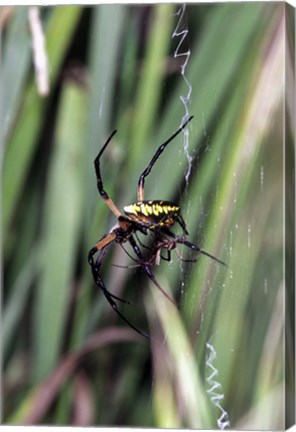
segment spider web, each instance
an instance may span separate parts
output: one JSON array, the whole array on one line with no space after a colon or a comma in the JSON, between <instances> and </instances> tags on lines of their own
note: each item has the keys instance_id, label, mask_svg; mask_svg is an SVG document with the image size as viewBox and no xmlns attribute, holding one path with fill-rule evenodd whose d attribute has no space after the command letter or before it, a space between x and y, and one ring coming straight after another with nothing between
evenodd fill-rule
<instances>
[{"instance_id":1,"label":"spider web","mask_svg":"<svg viewBox=\"0 0 296 432\"><path fill-rule=\"evenodd\" d=\"M187 94L180 95L180 99L183 105L185 112L183 116L180 124L184 123L188 119L189 115L189 105L192 91L192 87L189 81L186 76L186 69L191 53L190 49L184 51L184 46L189 30L185 27L182 31L181 29L183 25L184 19L184 15L186 10L186 6L184 3L175 14L180 17L175 28L172 35L172 38L178 38L179 42L174 52L174 58L183 57L184 61L181 65L181 76L184 81L187 88ZM183 132L183 143L184 151L188 161L188 166L187 171L185 177L186 183L188 183L191 171L192 165L192 157L189 153L189 131L187 126Z\"/></svg>"},{"instance_id":2,"label":"spider web","mask_svg":"<svg viewBox=\"0 0 296 432\"><path fill-rule=\"evenodd\" d=\"M209 353L208 353L206 361L206 370L208 373L206 380L209 386L206 391L209 396L212 403L220 410L221 414L217 421L217 426L218 424L219 429L224 430L225 428L230 426L229 416L226 410L224 410L220 403L224 398L221 382L217 381L218 371L214 365L214 361L217 356L216 350L209 340L206 344L207 349Z\"/></svg>"},{"instance_id":3,"label":"spider web","mask_svg":"<svg viewBox=\"0 0 296 432\"><path fill-rule=\"evenodd\" d=\"M187 92L179 96L181 102L184 108L184 114L181 120L181 124L188 119L190 114L189 109L190 102L192 91L192 86L186 75L186 70L191 54L190 48L186 49L185 44L188 40L189 29L186 25L185 12L186 14L186 4L182 4L175 15L179 17L175 28L172 34L172 38L178 38L177 46L174 52L174 58L182 57L184 60L181 66L180 74L187 88ZM217 420L217 425L219 429L224 430L225 428L230 426L229 415L221 406L221 402L224 398L224 396L221 383L217 380L218 371L213 363L218 354L209 340L206 344L208 352L205 363L206 367L206 381L208 385L206 392L210 399L211 403L219 409L221 414ZM189 130L187 126L183 131L183 148L188 162L188 166L185 174L186 188L188 185L189 179L191 174L193 157L189 154ZM186 283L185 277L186 273L181 260L180 262L180 267L182 274L181 291L181 295L183 294Z\"/></svg>"},{"instance_id":4,"label":"spider web","mask_svg":"<svg viewBox=\"0 0 296 432\"><path fill-rule=\"evenodd\" d=\"M186 4L182 4L175 14L178 18L176 26L173 31L172 35L172 39L176 38L178 42L173 54L175 59L182 58L183 60L180 67L180 74L187 90L186 94L181 94L179 97L184 109L184 113L181 120L181 124L189 118L189 107L192 91L192 87L186 76L186 70L191 54L191 50L185 47L185 43L187 46L189 29L186 25ZM183 149L188 163L187 170L184 177L185 177L186 184L185 193L188 186L192 167L192 162L193 158L189 152L189 131L188 126L183 130ZM183 264L180 260L180 269L182 274L181 291L181 296L183 295L186 282L184 277L186 276ZM188 206L185 213L189 213L189 207Z\"/></svg>"}]
</instances>

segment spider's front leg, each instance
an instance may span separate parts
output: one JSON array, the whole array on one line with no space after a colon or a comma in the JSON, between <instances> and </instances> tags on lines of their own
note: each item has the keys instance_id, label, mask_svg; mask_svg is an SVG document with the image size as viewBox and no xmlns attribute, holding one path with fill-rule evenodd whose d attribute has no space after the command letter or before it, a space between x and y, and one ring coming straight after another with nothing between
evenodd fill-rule
<instances>
[{"instance_id":1,"label":"spider's front leg","mask_svg":"<svg viewBox=\"0 0 296 432\"><path fill-rule=\"evenodd\" d=\"M222 265L226 267L228 267L228 265L223 261L207 252L198 246L191 242L187 240L187 238L183 236L181 237L171 231L167 228L163 227L165 228L162 228L163 233L164 233L172 238L176 248L177 243L178 244L182 244L191 249L208 257Z\"/></svg>"},{"instance_id":2,"label":"spider's front leg","mask_svg":"<svg viewBox=\"0 0 296 432\"><path fill-rule=\"evenodd\" d=\"M145 179L150 173L155 163L167 146L177 135L181 133L190 121L192 120L193 116L191 116L187 118L187 119L178 129L175 133L162 144L159 147L148 165L142 173L138 181L138 201L144 201L144 187Z\"/></svg>"},{"instance_id":3,"label":"spider's front leg","mask_svg":"<svg viewBox=\"0 0 296 432\"><path fill-rule=\"evenodd\" d=\"M95 169L97 180L97 187L100 195L104 200L114 214L117 218L121 216L121 213L108 194L104 188L101 174L100 165L100 159L103 153L108 145L115 134L117 130L114 130L112 134L109 137L97 156L94 162Z\"/></svg>"}]
</instances>

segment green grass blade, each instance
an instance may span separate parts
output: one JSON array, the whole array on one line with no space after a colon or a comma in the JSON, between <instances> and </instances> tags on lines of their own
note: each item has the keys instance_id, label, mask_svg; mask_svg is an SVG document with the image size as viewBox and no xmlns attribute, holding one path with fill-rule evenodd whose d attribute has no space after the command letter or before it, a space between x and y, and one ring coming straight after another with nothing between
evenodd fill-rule
<instances>
[{"instance_id":1,"label":"green grass blade","mask_svg":"<svg viewBox=\"0 0 296 432\"><path fill-rule=\"evenodd\" d=\"M70 83L65 83L61 102L59 120L56 132L56 142L49 175L48 188L43 225L42 249L41 253L43 262L35 307L35 364L34 373L36 380L44 377L55 365L61 345L71 292L71 282L73 274L79 236L79 230L81 226L83 190L82 185L82 168L81 163L84 147L84 132L86 105L86 99L84 91L80 88Z\"/></svg>"},{"instance_id":2,"label":"green grass blade","mask_svg":"<svg viewBox=\"0 0 296 432\"><path fill-rule=\"evenodd\" d=\"M18 202L23 186L37 142L37 138L42 124L42 119L47 105L47 101L41 98L37 93L33 79L24 94L22 102L22 109L17 120L14 128L5 148L3 168L3 231L5 236L7 235L10 222ZM46 29L47 51L51 73L50 78L51 86L53 86L70 40L78 20L81 9L77 7L62 7L53 9ZM58 33L60 35L58 44L56 44L54 35Z\"/></svg>"},{"instance_id":3,"label":"green grass blade","mask_svg":"<svg viewBox=\"0 0 296 432\"><path fill-rule=\"evenodd\" d=\"M6 41L1 59L1 87L2 97L0 115L0 123L1 127L0 134L0 142L4 144L17 114L17 110L24 86L27 73L29 68L31 51L30 38L28 31L28 7L15 8L14 14L11 19L12 21L9 25L7 30Z\"/></svg>"},{"instance_id":4,"label":"green grass blade","mask_svg":"<svg viewBox=\"0 0 296 432\"><path fill-rule=\"evenodd\" d=\"M158 4L154 9L152 25L149 34L145 58L142 68L142 72L137 91L137 97L135 103L134 126L131 132L131 140L130 144L132 149L130 160L129 162L131 167L136 167L141 159L141 155L147 147L153 148L153 143L148 144L148 139L151 135L151 130L156 118L156 114L159 109L159 105L161 98L161 90L165 74L166 60L170 46L170 36L172 32L175 5L171 4Z\"/></svg>"}]
</instances>

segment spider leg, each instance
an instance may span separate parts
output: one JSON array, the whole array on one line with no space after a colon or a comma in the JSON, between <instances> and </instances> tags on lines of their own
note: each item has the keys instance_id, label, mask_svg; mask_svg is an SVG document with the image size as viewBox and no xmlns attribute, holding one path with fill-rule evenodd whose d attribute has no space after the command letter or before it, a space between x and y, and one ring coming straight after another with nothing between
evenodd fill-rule
<instances>
[{"instance_id":1,"label":"spider leg","mask_svg":"<svg viewBox=\"0 0 296 432\"><path fill-rule=\"evenodd\" d=\"M124 244L120 244L120 245L125 252L131 260L132 260L140 265L139 260L133 257L129 252L123 245ZM125 267L127 266L122 266Z\"/></svg>"},{"instance_id":2,"label":"spider leg","mask_svg":"<svg viewBox=\"0 0 296 432\"><path fill-rule=\"evenodd\" d=\"M137 233L134 234L134 235L141 246L153 252L147 261L144 258L141 260L134 258L125 247L121 243L120 245L125 252L136 264L134 265L123 266L123 265L112 264L113 266L121 268L133 268L140 267L144 264L148 266L157 265L159 265L160 259L161 258L166 261L170 261L171 259L170 250L167 250L167 258L160 254L160 252L161 248L156 247L158 248L152 249L152 248L145 245L141 242L137 235Z\"/></svg>"},{"instance_id":3,"label":"spider leg","mask_svg":"<svg viewBox=\"0 0 296 432\"><path fill-rule=\"evenodd\" d=\"M161 260L162 258L165 262L166 261L170 262L171 260L171 251L167 249L167 255L166 257L161 254L160 253Z\"/></svg>"},{"instance_id":4,"label":"spider leg","mask_svg":"<svg viewBox=\"0 0 296 432\"><path fill-rule=\"evenodd\" d=\"M201 248L182 237L179 236L172 232L168 229L164 227L162 230L169 236L174 238L175 242L179 244L183 244L191 249L196 251L208 257L225 266L225 267L229 267L228 266L225 262L214 256L210 254Z\"/></svg>"},{"instance_id":5,"label":"spider leg","mask_svg":"<svg viewBox=\"0 0 296 432\"><path fill-rule=\"evenodd\" d=\"M186 263L192 262L196 262L197 260L196 258L192 259L187 259L183 258L180 252L177 247L176 245L175 250L176 254L179 260Z\"/></svg>"},{"instance_id":6,"label":"spider leg","mask_svg":"<svg viewBox=\"0 0 296 432\"><path fill-rule=\"evenodd\" d=\"M94 162L96 175L97 179L97 187L101 197L103 198L109 207L112 212L114 213L117 218L122 215L121 214L121 213L117 207L108 195L106 191L104 190L103 183L101 176L100 167L100 159L104 151L114 135L118 131L114 130L112 134L111 134L102 148L99 153Z\"/></svg>"},{"instance_id":7,"label":"spider leg","mask_svg":"<svg viewBox=\"0 0 296 432\"><path fill-rule=\"evenodd\" d=\"M88 262L91 267L94 280L97 286L101 288L100 284L99 279L101 279L99 272L101 264L109 248L110 244L107 244L109 245L103 247L100 251L99 255L96 261L94 261L94 256L98 251L97 247L96 246L92 248L89 252L88 257ZM108 295L113 298L126 304L132 304L131 302L123 299L117 296L109 291L105 288L105 291L108 292Z\"/></svg>"},{"instance_id":8,"label":"spider leg","mask_svg":"<svg viewBox=\"0 0 296 432\"><path fill-rule=\"evenodd\" d=\"M180 214L176 217L176 220L182 228L183 229L183 233L186 235L188 235L189 234L186 228L186 224L184 220Z\"/></svg>"},{"instance_id":9,"label":"spider leg","mask_svg":"<svg viewBox=\"0 0 296 432\"><path fill-rule=\"evenodd\" d=\"M94 262L94 255L97 251L97 247L93 247L90 251L88 257L88 261L91 267L94 280L96 284L102 291L105 297L115 312L134 330L138 333L145 337L145 338L150 339L149 335L139 329L132 324L120 311L114 299L127 303L126 301L116 296L108 291L99 273L100 265L109 247L110 244L103 248L100 252L98 259Z\"/></svg>"},{"instance_id":10,"label":"spider leg","mask_svg":"<svg viewBox=\"0 0 296 432\"><path fill-rule=\"evenodd\" d=\"M135 236L140 245L146 249L147 249L153 252L153 253L148 262L148 264L153 265L153 259L154 257L154 264L155 264L159 265L160 259L160 258L164 260L165 261L171 261L171 255L169 250L167 250L167 257L164 257L164 256L160 254L160 248L156 248L156 250L148 246L142 243L137 234L136 232L135 235Z\"/></svg>"},{"instance_id":11,"label":"spider leg","mask_svg":"<svg viewBox=\"0 0 296 432\"><path fill-rule=\"evenodd\" d=\"M137 240L140 245L141 246L146 249L147 249L151 251L152 249L152 248L144 244L140 239L136 231L135 234L134 234Z\"/></svg>"},{"instance_id":12,"label":"spider leg","mask_svg":"<svg viewBox=\"0 0 296 432\"><path fill-rule=\"evenodd\" d=\"M105 296L105 297L113 309L130 327L138 333L145 337L145 338L150 339L149 335L142 331L136 327L122 314L118 308L116 303L113 299L114 295L110 295L110 293L106 288L101 277L98 275L97 281L98 281L97 285L99 286Z\"/></svg>"},{"instance_id":13,"label":"spider leg","mask_svg":"<svg viewBox=\"0 0 296 432\"><path fill-rule=\"evenodd\" d=\"M168 144L182 131L191 120L194 116L190 116L179 128L175 133L162 144L160 146L154 155L149 164L140 176L138 183L138 200L143 202L144 198L144 187L145 177L147 177L150 173L155 163Z\"/></svg>"},{"instance_id":14,"label":"spider leg","mask_svg":"<svg viewBox=\"0 0 296 432\"><path fill-rule=\"evenodd\" d=\"M178 306L176 303L166 292L159 284L152 273L150 269L148 264L144 262L143 256L133 236L130 236L129 241L139 259L139 261L145 272L150 279L154 284L163 294L166 298L170 301L178 308Z\"/></svg>"}]
</instances>

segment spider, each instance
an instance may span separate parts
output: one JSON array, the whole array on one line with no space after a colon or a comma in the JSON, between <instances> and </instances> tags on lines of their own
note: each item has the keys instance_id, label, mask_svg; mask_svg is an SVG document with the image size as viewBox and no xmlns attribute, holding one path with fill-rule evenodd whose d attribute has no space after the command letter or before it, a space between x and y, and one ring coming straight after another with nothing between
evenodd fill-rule
<instances>
[{"instance_id":1,"label":"spider","mask_svg":"<svg viewBox=\"0 0 296 432\"><path fill-rule=\"evenodd\" d=\"M111 293L106 287L100 274L100 268L109 248L114 242L120 244L128 255L142 267L146 274L158 289L170 300L175 303L161 287L151 271L151 265L160 263L160 258L169 261L171 257L171 251L177 248L177 244L182 244L190 249L202 254L223 265L227 266L224 262L187 240L188 233L185 222L180 213L180 206L170 201L158 200L144 200L144 187L145 179L150 173L155 163L166 147L188 124L194 116L190 116L157 150L148 165L139 177L138 184L138 201L124 207L124 214L120 211L104 189L100 168L100 159L106 148L117 131L115 129L105 143L94 161L98 189L99 193L117 219L116 225L91 248L88 255L88 260L95 283L102 291L105 297L113 309L130 327L143 336L149 339L149 335L135 327L122 313L118 308L117 301L129 304L131 303ZM137 236L138 232L146 235L151 232L154 241L151 249L143 245ZM144 246L152 251L151 258L146 262L139 246ZM133 258L122 245L127 242L130 244L137 258ZM182 235L176 234L169 229L176 223L182 228ZM161 254L162 248L168 252L166 258ZM97 259L93 257L98 253ZM178 258L182 258L178 252Z\"/></svg>"}]
</instances>

